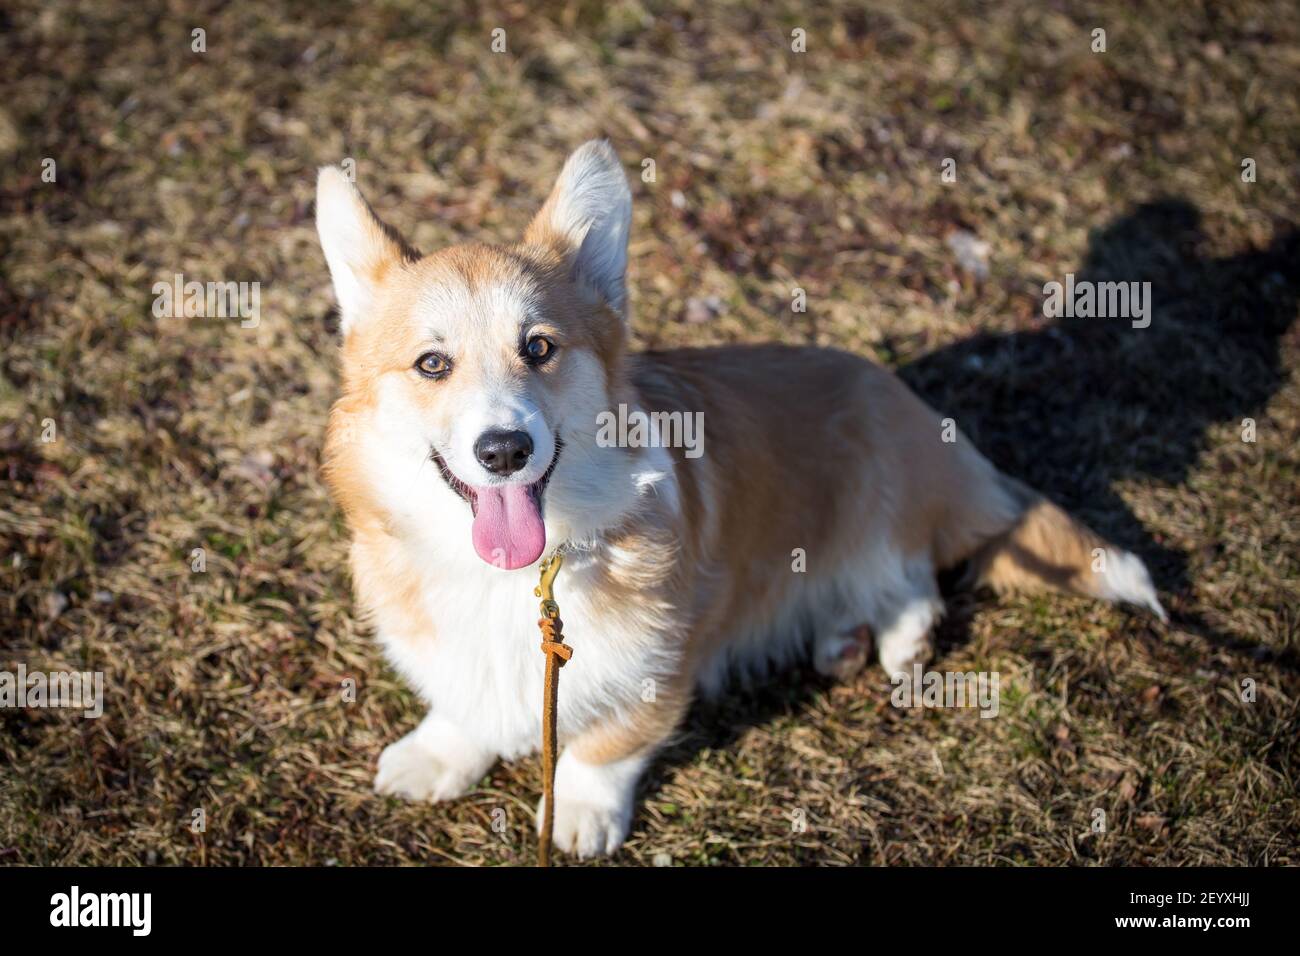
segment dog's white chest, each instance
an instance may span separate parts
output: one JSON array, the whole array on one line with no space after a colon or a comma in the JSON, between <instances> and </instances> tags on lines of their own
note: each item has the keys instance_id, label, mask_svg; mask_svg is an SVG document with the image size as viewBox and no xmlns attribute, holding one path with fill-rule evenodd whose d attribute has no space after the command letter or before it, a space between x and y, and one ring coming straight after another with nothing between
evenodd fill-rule
<instances>
[{"instance_id":1,"label":"dog's white chest","mask_svg":"<svg viewBox=\"0 0 1300 956\"><path fill-rule=\"evenodd\" d=\"M505 758L535 751L540 739L545 656L540 648L539 600L535 595L536 569L504 573L485 565L426 575L425 602L431 619L436 622L436 636L394 633L381 626L379 635L392 662L430 703L432 711L452 719L463 731ZM562 614L564 640L574 648L572 659L561 669L558 720L560 737L573 737L598 719L606 719L654 695L655 683L671 670L676 654L666 638L633 609L597 609L583 585L590 577L580 568L562 570L555 590Z\"/></svg>"}]
</instances>

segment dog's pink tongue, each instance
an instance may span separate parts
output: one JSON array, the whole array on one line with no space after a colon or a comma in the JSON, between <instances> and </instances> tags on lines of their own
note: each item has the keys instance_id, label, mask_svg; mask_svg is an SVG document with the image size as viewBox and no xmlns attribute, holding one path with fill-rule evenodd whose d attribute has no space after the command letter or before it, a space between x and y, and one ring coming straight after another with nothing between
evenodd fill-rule
<instances>
[{"instance_id":1,"label":"dog's pink tongue","mask_svg":"<svg viewBox=\"0 0 1300 956\"><path fill-rule=\"evenodd\" d=\"M489 487L476 487L477 509L473 522L472 537L475 550L483 560L497 567L513 570L531 565L541 556L545 545L545 530L537 504L526 485L506 485Z\"/></svg>"}]
</instances>

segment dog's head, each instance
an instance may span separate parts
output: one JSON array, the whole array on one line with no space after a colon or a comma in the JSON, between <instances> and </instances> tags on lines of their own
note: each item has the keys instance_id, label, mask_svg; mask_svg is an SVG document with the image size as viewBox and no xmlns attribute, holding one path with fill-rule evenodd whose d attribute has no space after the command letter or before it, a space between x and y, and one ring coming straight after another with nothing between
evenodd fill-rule
<instances>
[{"instance_id":1,"label":"dog's head","mask_svg":"<svg viewBox=\"0 0 1300 956\"><path fill-rule=\"evenodd\" d=\"M551 194L517 245L460 245L422 257L378 217L339 168L323 168L317 184L317 227L340 307L344 393L331 415L325 462L331 487L350 514L367 512L394 532L473 552L496 567L513 570L534 564L545 550L548 527L563 541L601 520L601 511L618 507L611 490L613 456L593 454L596 416L611 405L621 385L626 325L625 274L632 198L618 158L607 142L589 142L570 155Z\"/></svg>"}]
</instances>

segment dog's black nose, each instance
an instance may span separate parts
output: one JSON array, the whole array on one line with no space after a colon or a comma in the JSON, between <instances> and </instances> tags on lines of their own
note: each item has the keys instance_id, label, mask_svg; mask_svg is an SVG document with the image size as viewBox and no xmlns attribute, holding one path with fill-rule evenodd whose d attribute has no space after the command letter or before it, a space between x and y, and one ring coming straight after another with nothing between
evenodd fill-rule
<instances>
[{"instance_id":1,"label":"dog's black nose","mask_svg":"<svg viewBox=\"0 0 1300 956\"><path fill-rule=\"evenodd\" d=\"M476 458L488 471L501 476L507 476L523 468L533 454L533 443L527 432L516 430L492 429L482 434L475 443L474 450Z\"/></svg>"}]
</instances>

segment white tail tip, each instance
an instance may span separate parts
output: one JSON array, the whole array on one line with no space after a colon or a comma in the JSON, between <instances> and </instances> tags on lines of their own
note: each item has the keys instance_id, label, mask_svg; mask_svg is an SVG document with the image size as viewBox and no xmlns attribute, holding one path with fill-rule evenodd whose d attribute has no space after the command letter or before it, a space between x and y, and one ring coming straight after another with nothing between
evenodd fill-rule
<instances>
[{"instance_id":1,"label":"white tail tip","mask_svg":"<svg viewBox=\"0 0 1300 956\"><path fill-rule=\"evenodd\" d=\"M1127 552L1120 552L1113 555L1106 570L1102 596L1108 600L1144 607L1150 610L1163 622L1168 622L1168 617L1159 600L1148 570L1142 561L1134 554Z\"/></svg>"}]
</instances>

